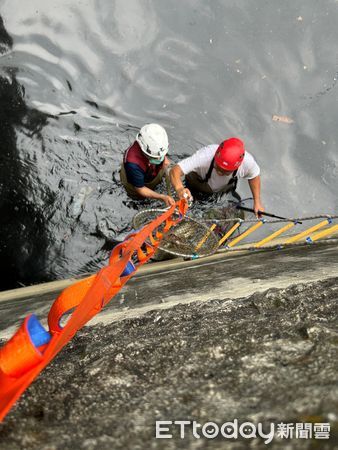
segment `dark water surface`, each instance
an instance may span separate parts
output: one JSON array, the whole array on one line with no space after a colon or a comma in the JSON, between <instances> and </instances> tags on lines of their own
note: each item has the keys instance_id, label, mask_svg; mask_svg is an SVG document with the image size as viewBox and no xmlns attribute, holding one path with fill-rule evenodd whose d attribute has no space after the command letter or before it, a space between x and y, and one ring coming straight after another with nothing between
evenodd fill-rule
<instances>
[{"instance_id":1,"label":"dark water surface","mask_svg":"<svg viewBox=\"0 0 338 450\"><path fill-rule=\"evenodd\" d=\"M0 30L0 263L2 288L69 276L97 269L108 256L109 241L128 230L137 205L129 200L119 182L118 172L124 150L134 138L138 128L147 122L160 122L168 131L173 161L193 153L202 144L214 143L233 135L242 137L247 147L256 157L262 167L263 201L266 209L281 215L296 216L338 212L337 94L338 60L338 2L334 0L281 2L276 0L208 0L165 1L161 0L33 1L1 0L0 5L1 23ZM293 123L274 122L273 115L289 117ZM245 196L249 191L243 182L239 191Z\"/></svg>"}]
</instances>

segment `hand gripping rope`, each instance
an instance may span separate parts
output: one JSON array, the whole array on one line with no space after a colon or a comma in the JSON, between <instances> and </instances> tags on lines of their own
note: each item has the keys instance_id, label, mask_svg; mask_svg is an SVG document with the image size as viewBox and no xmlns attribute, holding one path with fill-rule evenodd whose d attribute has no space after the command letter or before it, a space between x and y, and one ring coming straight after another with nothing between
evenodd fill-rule
<instances>
[{"instance_id":1,"label":"hand gripping rope","mask_svg":"<svg viewBox=\"0 0 338 450\"><path fill-rule=\"evenodd\" d=\"M64 290L55 301L49 312L48 319L49 331L46 331L34 314L27 317L13 337L0 349L0 421L4 418L18 398L55 356L91 318L95 315L115 296L141 265L145 264L154 254L165 232L178 223L186 213L188 206L186 200L181 200L150 223L138 231L129 235L124 241L113 249L110 257L109 264L97 273L74 284ZM61 320L64 315L73 312L65 326L61 327ZM162 233L157 229L163 224ZM178 209L178 217L174 212Z\"/></svg>"}]
</instances>

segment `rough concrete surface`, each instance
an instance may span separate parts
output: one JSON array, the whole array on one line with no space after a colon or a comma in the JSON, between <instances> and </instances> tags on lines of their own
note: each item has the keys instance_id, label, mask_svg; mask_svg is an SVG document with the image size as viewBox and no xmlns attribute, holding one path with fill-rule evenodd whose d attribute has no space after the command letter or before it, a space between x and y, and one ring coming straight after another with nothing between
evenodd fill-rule
<instances>
[{"instance_id":1,"label":"rough concrete surface","mask_svg":"<svg viewBox=\"0 0 338 450\"><path fill-rule=\"evenodd\" d=\"M29 389L0 427L0 450L33 449L146 449L207 448L218 449L271 448L323 449L338 448L338 277L304 284L299 283L284 289L273 288L244 298L228 299L218 296L209 301L177 305L164 310L146 312L143 316L126 319L118 322L84 328ZM236 440L193 438L190 430L184 440L174 431L174 439L155 439L155 420L196 420L200 423L211 421L221 424L236 418L240 421L264 422L266 426L271 422L331 422L331 436L329 440L275 440L266 447L261 438Z\"/></svg>"}]
</instances>

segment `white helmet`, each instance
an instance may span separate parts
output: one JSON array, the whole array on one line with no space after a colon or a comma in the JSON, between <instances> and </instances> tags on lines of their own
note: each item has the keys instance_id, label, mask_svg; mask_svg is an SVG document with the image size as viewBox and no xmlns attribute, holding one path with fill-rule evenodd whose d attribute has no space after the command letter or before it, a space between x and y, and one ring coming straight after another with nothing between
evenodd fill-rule
<instances>
[{"instance_id":1,"label":"white helmet","mask_svg":"<svg viewBox=\"0 0 338 450\"><path fill-rule=\"evenodd\" d=\"M168 153L168 137L166 132L164 128L158 124L152 123L143 126L140 130L136 137L136 140L140 146L142 151L147 157L160 160L163 160L165 155Z\"/></svg>"}]
</instances>

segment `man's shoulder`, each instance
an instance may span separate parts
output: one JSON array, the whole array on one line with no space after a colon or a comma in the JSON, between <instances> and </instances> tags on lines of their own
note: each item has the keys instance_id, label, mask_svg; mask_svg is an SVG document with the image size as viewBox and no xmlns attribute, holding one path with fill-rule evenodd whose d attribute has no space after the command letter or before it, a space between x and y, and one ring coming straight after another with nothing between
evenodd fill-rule
<instances>
[{"instance_id":1,"label":"man's shoulder","mask_svg":"<svg viewBox=\"0 0 338 450\"><path fill-rule=\"evenodd\" d=\"M135 142L131 144L129 148L126 151L124 157L124 163L126 164L130 163L131 164L135 164L139 166L144 170L146 169L147 162L148 162L147 158L142 151L136 140Z\"/></svg>"},{"instance_id":2,"label":"man's shoulder","mask_svg":"<svg viewBox=\"0 0 338 450\"><path fill-rule=\"evenodd\" d=\"M205 146L204 146L199 149L198 152L204 152L209 154L210 153L215 153L218 147L218 145L216 144L210 144Z\"/></svg>"},{"instance_id":3,"label":"man's shoulder","mask_svg":"<svg viewBox=\"0 0 338 450\"><path fill-rule=\"evenodd\" d=\"M141 154L143 153L140 146L136 140L133 142L132 142L126 150L125 153L127 155L137 154Z\"/></svg>"},{"instance_id":4,"label":"man's shoulder","mask_svg":"<svg viewBox=\"0 0 338 450\"><path fill-rule=\"evenodd\" d=\"M192 155L185 158L178 162L178 166L179 165L184 174L205 168L209 166L214 154L210 148L211 146L205 146L194 152ZM217 146L213 146L215 147L217 148Z\"/></svg>"},{"instance_id":5,"label":"man's shoulder","mask_svg":"<svg viewBox=\"0 0 338 450\"><path fill-rule=\"evenodd\" d=\"M192 155L193 157L196 156L196 158L203 159L201 160L207 161L211 160L213 158L218 147L218 145L214 144L210 144L212 145L203 146Z\"/></svg>"},{"instance_id":6,"label":"man's shoulder","mask_svg":"<svg viewBox=\"0 0 338 450\"><path fill-rule=\"evenodd\" d=\"M248 165L257 164L255 159L253 155L250 152L246 151L245 152L243 164Z\"/></svg>"},{"instance_id":7,"label":"man's shoulder","mask_svg":"<svg viewBox=\"0 0 338 450\"><path fill-rule=\"evenodd\" d=\"M243 162L239 168L239 170L238 174L240 177L249 178L249 179L259 175L260 171L259 165L257 163L253 155L247 151L246 150Z\"/></svg>"}]
</instances>

